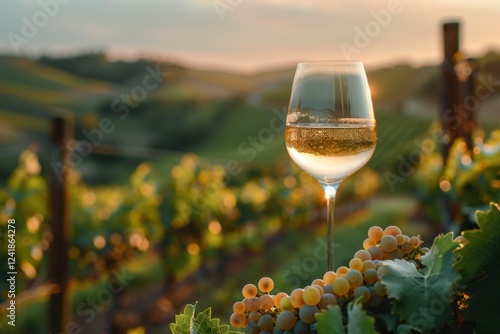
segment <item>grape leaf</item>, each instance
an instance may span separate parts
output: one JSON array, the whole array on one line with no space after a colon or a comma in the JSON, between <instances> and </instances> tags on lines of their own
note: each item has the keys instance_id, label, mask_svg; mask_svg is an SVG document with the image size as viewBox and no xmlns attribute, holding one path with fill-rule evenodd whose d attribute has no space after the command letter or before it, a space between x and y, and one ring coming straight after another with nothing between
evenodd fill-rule
<instances>
[{"instance_id":1,"label":"grape leaf","mask_svg":"<svg viewBox=\"0 0 500 334\"><path fill-rule=\"evenodd\" d=\"M170 324L170 328L173 334L182 334L191 333L192 327L193 329L194 316L196 305L187 304L184 309L184 313L179 315L175 315L175 323Z\"/></svg>"},{"instance_id":2,"label":"grape leaf","mask_svg":"<svg viewBox=\"0 0 500 334\"><path fill-rule=\"evenodd\" d=\"M329 305L327 310L321 312L316 314L317 323L316 328L318 334L345 334L343 323L341 308L337 305Z\"/></svg>"},{"instance_id":3,"label":"grape leaf","mask_svg":"<svg viewBox=\"0 0 500 334\"><path fill-rule=\"evenodd\" d=\"M438 329L452 320L452 309L450 305L454 285L461 277L453 266L456 256L452 251L458 247L458 243L453 241L453 237L450 233L443 236L439 236L435 239L431 249L420 261L427 266L418 272L415 265L407 261L397 259L393 261L386 261L383 267L388 270L381 278L382 283L386 286L388 295L392 299L392 312L398 314L400 318L423 333L429 333L434 329Z\"/></svg>"},{"instance_id":4,"label":"grape leaf","mask_svg":"<svg viewBox=\"0 0 500 334\"><path fill-rule=\"evenodd\" d=\"M348 304L348 315L347 334L356 334L360 333L367 334L375 334L379 333L375 330L375 319L365 313L367 312L363 310L360 301L356 301Z\"/></svg>"},{"instance_id":5,"label":"grape leaf","mask_svg":"<svg viewBox=\"0 0 500 334\"><path fill-rule=\"evenodd\" d=\"M189 304L185 306L183 314L175 316L175 323L169 325L172 333L173 334L229 334L234 333L229 331L229 325L219 325L220 321L218 318L211 319L211 308L208 308L202 312L201 312L195 317L196 304L194 305Z\"/></svg>"},{"instance_id":6,"label":"grape leaf","mask_svg":"<svg viewBox=\"0 0 500 334\"><path fill-rule=\"evenodd\" d=\"M500 300L500 291L497 284L500 280L500 246L500 206L491 202L489 212L477 212L476 217L480 230L464 231L464 237L468 240L468 244L456 251L459 256L459 260L456 265L463 278L463 283L467 285L465 291L471 298L467 301L468 307L464 312L465 320L476 321L478 333L500 333L500 323L498 320L498 300Z\"/></svg>"},{"instance_id":7,"label":"grape leaf","mask_svg":"<svg viewBox=\"0 0 500 334\"><path fill-rule=\"evenodd\" d=\"M480 229L464 231L463 235L469 241L466 246L456 251L459 255L459 260L455 266L459 271L465 284L472 280L482 272L485 272L485 268L494 263L500 260L498 256L500 252L500 208L497 204L491 203L490 208L488 212L476 212L476 219Z\"/></svg>"},{"instance_id":8,"label":"grape leaf","mask_svg":"<svg viewBox=\"0 0 500 334\"><path fill-rule=\"evenodd\" d=\"M376 318L385 323L386 331L390 333L396 333L397 326L399 325L399 316L396 314L382 313L378 313L378 312L374 314Z\"/></svg>"},{"instance_id":9,"label":"grape leaf","mask_svg":"<svg viewBox=\"0 0 500 334\"><path fill-rule=\"evenodd\" d=\"M407 324L401 324L397 326L396 333L399 334L412 334L416 332L420 332L419 330L412 326Z\"/></svg>"}]
</instances>

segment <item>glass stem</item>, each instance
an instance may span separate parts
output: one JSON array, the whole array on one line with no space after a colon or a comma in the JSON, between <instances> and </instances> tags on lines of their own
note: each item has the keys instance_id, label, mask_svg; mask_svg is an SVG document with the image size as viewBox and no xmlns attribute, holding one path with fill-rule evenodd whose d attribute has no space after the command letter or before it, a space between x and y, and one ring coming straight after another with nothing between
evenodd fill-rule
<instances>
[{"instance_id":1,"label":"glass stem","mask_svg":"<svg viewBox=\"0 0 500 334\"><path fill-rule=\"evenodd\" d=\"M323 188L325 193L325 197L327 204L327 224L328 228L327 241L327 271L334 271L334 223L334 209L336 196L340 181L335 183L322 183Z\"/></svg>"}]
</instances>

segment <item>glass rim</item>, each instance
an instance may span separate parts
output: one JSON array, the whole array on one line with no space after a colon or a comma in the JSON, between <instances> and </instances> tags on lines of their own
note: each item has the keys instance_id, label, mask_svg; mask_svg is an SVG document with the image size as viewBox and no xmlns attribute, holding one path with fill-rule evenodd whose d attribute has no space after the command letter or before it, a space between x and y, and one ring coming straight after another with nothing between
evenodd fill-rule
<instances>
[{"instance_id":1,"label":"glass rim","mask_svg":"<svg viewBox=\"0 0 500 334\"><path fill-rule=\"evenodd\" d=\"M318 66L333 65L363 65L363 62L359 60L335 59L331 59L333 60L320 60L302 61L298 63L298 67L300 65L314 65Z\"/></svg>"}]
</instances>

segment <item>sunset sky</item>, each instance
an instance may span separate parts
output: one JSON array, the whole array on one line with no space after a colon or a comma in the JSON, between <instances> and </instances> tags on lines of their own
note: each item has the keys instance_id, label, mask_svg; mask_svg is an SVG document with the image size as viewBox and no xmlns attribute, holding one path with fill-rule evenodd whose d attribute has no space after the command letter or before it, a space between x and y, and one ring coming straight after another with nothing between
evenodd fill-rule
<instances>
[{"instance_id":1,"label":"sunset sky","mask_svg":"<svg viewBox=\"0 0 500 334\"><path fill-rule=\"evenodd\" d=\"M276 66L285 66L304 60L352 58L362 60L368 67L400 62L409 62L417 65L425 63L439 63L442 54L441 25L444 21L460 19L462 26L462 48L467 54L475 56L492 49L500 51L500 0L355 0L351 1L315 0L87 0L13 0L0 2L0 50L4 53L12 53L36 55L43 53L57 54L104 50L113 58L156 57L168 59L191 66L252 72Z\"/></svg>"}]
</instances>

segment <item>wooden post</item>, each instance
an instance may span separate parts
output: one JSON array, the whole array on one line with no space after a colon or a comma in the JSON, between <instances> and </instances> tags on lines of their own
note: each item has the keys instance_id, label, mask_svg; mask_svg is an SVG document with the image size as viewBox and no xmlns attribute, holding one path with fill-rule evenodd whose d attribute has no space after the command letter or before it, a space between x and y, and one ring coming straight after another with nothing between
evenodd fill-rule
<instances>
[{"instance_id":1,"label":"wooden post","mask_svg":"<svg viewBox=\"0 0 500 334\"><path fill-rule=\"evenodd\" d=\"M57 285L58 287L55 292L50 296L48 312L49 332L54 334L65 333L70 320L70 309L67 296L68 271L69 267L68 260L68 251L70 239L70 216L69 199L67 177L68 179L68 168L67 159L71 153L67 146L67 142L72 132L72 122L67 118L57 116L52 118L51 123L51 145L50 152L51 156L50 177L50 216L52 239L50 246L48 276L48 280Z\"/></svg>"},{"instance_id":2,"label":"wooden post","mask_svg":"<svg viewBox=\"0 0 500 334\"><path fill-rule=\"evenodd\" d=\"M459 110L461 102L459 99L459 81L455 71L456 56L459 50L459 22L451 22L443 24L444 60L442 66L442 73L443 85L441 111L441 123L443 134L441 146L443 162L445 166L449 155L449 150L453 142L458 136L460 124L458 124L460 117Z\"/></svg>"}]
</instances>

